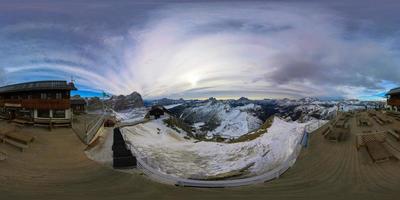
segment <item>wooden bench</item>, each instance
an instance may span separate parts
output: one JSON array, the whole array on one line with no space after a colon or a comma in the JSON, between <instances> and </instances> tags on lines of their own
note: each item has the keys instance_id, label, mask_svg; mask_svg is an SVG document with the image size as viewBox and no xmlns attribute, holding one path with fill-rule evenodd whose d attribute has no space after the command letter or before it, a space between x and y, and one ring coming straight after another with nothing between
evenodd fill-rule
<instances>
[{"instance_id":1,"label":"wooden bench","mask_svg":"<svg viewBox=\"0 0 400 200\"><path fill-rule=\"evenodd\" d=\"M11 145L21 150L22 152L29 147L29 144L35 140L35 137L25 134L13 132L9 132L4 135L3 142Z\"/></svg>"},{"instance_id":2,"label":"wooden bench","mask_svg":"<svg viewBox=\"0 0 400 200\"><path fill-rule=\"evenodd\" d=\"M326 139L330 141L339 142L345 139L345 135L346 136L344 132L342 131L332 131L324 137L326 138Z\"/></svg>"},{"instance_id":3,"label":"wooden bench","mask_svg":"<svg viewBox=\"0 0 400 200\"><path fill-rule=\"evenodd\" d=\"M367 150L372 159L375 163L388 161L390 159L391 155L383 145L381 142L375 141L369 141L365 143Z\"/></svg>"},{"instance_id":4,"label":"wooden bench","mask_svg":"<svg viewBox=\"0 0 400 200\"><path fill-rule=\"evenodd\" d=\"M386 132L392 135L392 136L396 138L397 141L400 141L400 135L393 130L389 130Z\"/></svg>"},{"instance_id":5,"label":"wooden bench","mask_svg":"<svg viewBox=\"0 0 400 200\"><path fill-rule=\"evenodd\" d=\"M5 133L5 138L11 139L13 140L24 144L27 145L34 141L35 139L35 137L25 134L12 132L11 132L6 134Z\"/></svg>"},{"instance_id":6,"label":"wooden bench","mask_svg":"<svg viewBox=\"0 0 400 200\"><path fill-rule=\"evenodd\" d=\"M29 147L28 145L24 144L23 144L12 139L6 138L4 138L3 141L3 143L6 143L11 145L21 150L22 152Z\"/></svg>"},{"instance_id":7,"label":"wooden bench","mask_svg":"<svg viewBox=\"0 0 400 200\"><path fill-rule=\"evenodd\" d=\"M391 153L393 157L399 160L400 160L400 148L397 144L397 143L391 140L387 140L387 141L383 143L384 147L390 152L388 153Z\"/></svg>"},{"instance_id":8,"label":"wooden bench","mask_svg":"<svg viewBox=\"0 0 400 200\"><path fill-rule=\"evenodd\" d=\"M344 128L345 128L345 126L346 120L342 119L340 119L336 122L335 127Z\"/></svg>"},{"instance_id":9,"label":"wooden bench","mask_svg":"<svg viewBox=\"0 0 400 200\"><path fill-rule=\"evenodd\" d=\"M377 133L372 133L364 134L366 133L359 134L357 135L356 140L356 146L358 151L361 148L359 147L365 146L367 142L374 141L381 142L381 143L386 141L386 138L387 136L385 132L375 132Z\"/></svg>"},{"instance_id":10,"label":"wooden bench","mask_svg":"<svg viewBox=\"0 0 400 200\"><path fill-rule=\"evenodd\" d=\"M388 124L390 124L394 122L386 116L385 115L383 116L378 117L385 123Z\"/></svg>"},{"instance_id":11,"label":"wooden bench","mask_svg":"<svg viewBox=\"0 0 400 200\"><path fill-rule=\"evenodd\" d=\"M358 121L360 122L358 123L360 127L361 126L370 126L370 124L369 120L364 118L360 118Z\"/></svg>"},{"instance_id":12,"label":"wooden bench","mask_svg":"<svg viewBox=\"0 0 400 200\"><path fill-rule=\"evenodd\" d=\"M381 119L376 116L373 117L373 118L378 124L383 125L385 124Z\"/></svg>"}]
</instances>

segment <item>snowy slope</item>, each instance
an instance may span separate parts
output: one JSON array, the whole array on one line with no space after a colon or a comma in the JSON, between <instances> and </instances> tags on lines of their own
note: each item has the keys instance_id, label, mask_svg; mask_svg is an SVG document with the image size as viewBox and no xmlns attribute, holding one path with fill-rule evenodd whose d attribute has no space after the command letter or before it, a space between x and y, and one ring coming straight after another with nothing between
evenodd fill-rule
<instances>
[{"instance_id":1,"label":"snowy slope","mask_svg":"<svg viewBox=\"0 0 400 200\"><path fill-rule=\"evenodd\" d=\"M219 119L222 119L219 126L214 130L207 133L207 136L220 135L227 138L235 138L239 137L244 134L248 133L254 130L258 129L263 122L261 120L245 111L248 109L254 109L255 105L251 104L245 106L232 108L229 111L225 110L218 113Z\"/></svg>"},{"instance_id":2,"label":"snowy slope","mask_svg":"<svg viewBox=\"0 0 400 200\"><path fill-rule=\"evenodd\" d=\"M161 120L157 120L131 127L126 127L121 130L126 140L130 142L139 152L141 157L145 157L149 165L163 173L179 177L190 178L206 178L223 174L249 167L247 171L247 176L258 174L271 170L283 163L293 151L295 147L299 142L306 124L302 124L295 122L286 122L276 117L273 123L266 134L252 141L232 144L209 142L198 142L196 143L191 140L183 139L184 135L181 135L172 129L166 127Z\"/></svg>"},{"instance_id":3,"label":"snowy slope","mask_svg":"<svg viewBox=\"0 0 400 200\"><path fill-rule=\"evenodd\" d=\"M235 138L252 131L258 128L263 122L251 113L254 112L261 108L254 104L250 104L243 106L233 107L228 104L216 101L208 101L208 102L190 107L184 110L180 117L181 118L186 121L188 121L195 125L195 128L197 128L196 132L201 134L205 134L209 137L216 135L221 136L225 138ZM203 132L199 129L205 125L210 124L216 124L215 127L209 128L209 130ZM203 124L203 126L196 126L196 125Z\"/></svg>"},{"instance_id":4,"label":"snowy slope","mask_svg":"<svg viewBox=\"0 0 400 200\"><path fill-rule=\"evenodd\" d=\"M171 109L178 106L182 105L182 103L178 103L180 104L174 104L163 106L167 109Z\"/></svg>"},{"instance_id":5,"label":"snowy slope","mask_svg":"<svg viewBox=\"0 0 400 200\"><path fill-rule=\"evenodd\" d=\"M96 161L100 163L111 167L112 166L113 158L112 146L113 142L113 128L103 128L105 129L101 129L101 132L99 136L100 137L99 141L100 140L99 144L94 147L93 148L86 151L85 152L88 158L92 160Z\"/></svg>"},{"instance_id":6,"label":"snowy slope","mask_svg":"<svg viewBox=\"0 0 400 200\"><path fill-rule=\"evenodd\" d=\"M134 122L142 120L146 114L149 110L149 108L143 107L139 108L135 108L122 111L119 112L113 111L113 113L116 117L118 121L129 123L130 122Z\"/></svg>"}]
</instances>

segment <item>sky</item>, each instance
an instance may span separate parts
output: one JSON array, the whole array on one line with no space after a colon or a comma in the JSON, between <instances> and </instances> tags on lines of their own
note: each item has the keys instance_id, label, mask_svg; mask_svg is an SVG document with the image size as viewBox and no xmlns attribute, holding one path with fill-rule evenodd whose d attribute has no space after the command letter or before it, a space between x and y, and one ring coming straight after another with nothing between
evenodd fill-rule
<instances>
[{"instance_id":1,"label":"sky","mask_svg":"<svg viewBox=\"0 0 400 200\"><path fill-rule=\"evenodd\" d=\"M96 95L104 91L111 94L129 94L136 90L148 99L163 98L206 98L211 96L221 98L237 98L242 96L257 98L341 97L346 98L379 99L391 88L400 86L400 1L395 0L313 1L142 1L78 1L40 0L36 1L0 0L0 85L39 80L73 80L83 95Z\"/></svg>"}]
</instances>

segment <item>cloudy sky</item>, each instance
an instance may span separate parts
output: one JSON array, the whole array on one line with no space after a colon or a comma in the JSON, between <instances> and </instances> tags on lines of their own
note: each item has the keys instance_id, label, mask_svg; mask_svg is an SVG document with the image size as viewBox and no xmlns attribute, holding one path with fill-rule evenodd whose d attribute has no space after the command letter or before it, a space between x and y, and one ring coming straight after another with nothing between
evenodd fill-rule
<instances>
[{"instance_id":1,"label":"cloudy sky","mask_svg":"<svg viewBox=\"0 0 400 200\"><path fill-rule=\"evenodd\" d=\"M79 88L86 93L103 91L113 94L128 94L136 90L146 98L204 98L208 97L233 98L243 96L254 98L297 98L306 96L355 98L370 99L375 98L391 88L400 85L400 2L396 0L382 1L362 0L338 2L324 1L213 1L107 1L34 1L0 0L0 85L28 81L54 79L74 80Z\"/></svg>"}]
</instances>

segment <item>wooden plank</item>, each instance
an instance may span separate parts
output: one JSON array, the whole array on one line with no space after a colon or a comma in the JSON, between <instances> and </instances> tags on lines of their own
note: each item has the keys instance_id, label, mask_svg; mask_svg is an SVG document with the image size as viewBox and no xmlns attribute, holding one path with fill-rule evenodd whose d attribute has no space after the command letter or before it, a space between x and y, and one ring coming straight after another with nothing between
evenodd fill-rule
<instances>
[{"instance_id":1,"label":"wooden plank","mask_svg":"<svg viewBox=\"0 0 400 200\"><path fill-rule=\"evenodd\" d=\"M341 134L340 132L336 131L335 132L331 131L330 132L330 133L326 135L326 138L331 141L339 142Z\"/></svg>"},{"instance_id":2,"label":"wooden plank","mask_svg":"<svg viewBox=\"0 0 400 200\"><path fill-rule=\"evenodd\" d=\"M397 150L391 143L387 142L386 142L384 143L383 144L383 145L392 155L394 157L398 160L400 160L400 151Z\"/></svg>"},{"instance_id":3,"label":"wooden plank","mask_svg":"<svg viewBox=\"0 0 400 200\"><path fill-rule=\"evenodd\" d=\"M396 141L400 141L400 135L393 131L393 130L389 130L386 132L390 134L398 140Z\"/></svg>"}]
</instances>

